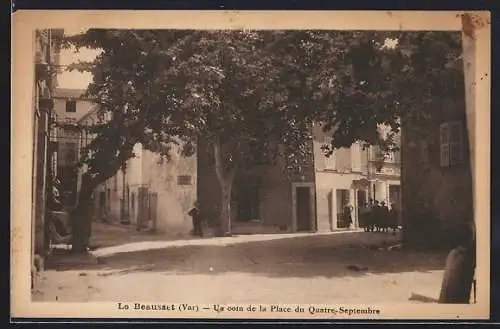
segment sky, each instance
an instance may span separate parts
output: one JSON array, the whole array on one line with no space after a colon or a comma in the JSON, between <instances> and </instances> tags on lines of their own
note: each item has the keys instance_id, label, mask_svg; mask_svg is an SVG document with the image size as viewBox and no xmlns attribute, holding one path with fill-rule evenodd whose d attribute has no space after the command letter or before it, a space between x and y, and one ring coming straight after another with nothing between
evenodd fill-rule
<instances>
[{"instance_id":1,"label":"sky","mask_svg":"<svg viewBox=\"0 0 500 329\"><path fill-rule=\"evenodd\" d=\"M58 75L59 88L78 89L86 89L88 85L92 82L92 75L89 73L81 73L77 71L70 72L65 70L63 73ZM79 61L88 61L92 60L97 56L99 52L93 49L83 48L77 54L74 49L62 49L60 53L60 64L64 66ZM86 29L72 28L70 29L65 29L65 35L72 35L84 32ZM387 39L385 45L386 46L392 48L397 45L397 40L393 40Z\"/></svg>"},{"instance_id":2,"label":"sky","mask_svg":"<svg viewBox=\"0 0 500 329\"><path fill-rule=\"evenodd\" d=\"M77 71L70 72L64 71L63 73L58 75L58 80L59 88L80 89L86 89L89 84L92 80L92 75L89 73L81 73ZM60 65L68 65L75 62L82 61L87 61L92 60L98 55L98 51L86 48L80 50L80 52L76 54L75 49L62 49L60 53ZM85 31L85 29L65 29L65 35L73 35Z\"/></svg>"}]
</instances>

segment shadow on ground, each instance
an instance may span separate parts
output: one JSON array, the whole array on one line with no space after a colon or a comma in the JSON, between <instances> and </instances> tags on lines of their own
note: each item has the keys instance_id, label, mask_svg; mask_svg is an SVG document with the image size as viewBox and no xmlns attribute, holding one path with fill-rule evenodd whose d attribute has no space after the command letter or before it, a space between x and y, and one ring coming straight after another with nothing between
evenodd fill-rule
<instances>
[{"instance_id":1,"label":"shadow on ground","mask_svg":"<svg viewBox=\"0 0 500 329\"><path fill-rule=\"evenodd\" d=\"M215 239L202 239L201 244L193 244L166 246L154 249L116 253L98 258L96 264L85 265L85 270L98 270L100 276L121 275L137 272L155 272L170 275L196 274L205 275L219 275L229 273L244 273L274 278L311 277L353 277L372 274L412 272L423 272L443 270L446 254L442 252L418 252L402 250L380 250L378 246L392 244L398 242L398 236L385 233L355 233L317 235L295 235L260 241L248 241L239 237ZM75 269L71 267L58 266L57 270L61 271Z\"/></svg>"}]
</instances>

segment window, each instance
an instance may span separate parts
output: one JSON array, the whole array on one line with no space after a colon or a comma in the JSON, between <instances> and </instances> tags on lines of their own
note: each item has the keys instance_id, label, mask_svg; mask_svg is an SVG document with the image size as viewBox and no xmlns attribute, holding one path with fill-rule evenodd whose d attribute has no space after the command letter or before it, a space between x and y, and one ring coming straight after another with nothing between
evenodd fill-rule
<instances>
[{"instance_id":1,"label":"window","mask_svg":"<svg viewBox=\"0 0 500 329\"><path fill-rule=\"evenodd\" d=\"M336 161L335 165L337 171L342 173L351 172L352 168L352 163L351 148L342 148L335 150Z\"/></svg>"},{"instance_id":2,"label":"window","mask_svg":"<svg viewBox=\"0 0 500 329\"><path fill-rule=\"evenodd\" d=\"M70 99L66 100L66 112L76 112L76 100L74 99Z\"/></svg>"},{"instance_id":3,"label":"window","mask_svg":"<svg viewBox=\"0 0 500 329\"><path fill-rule=\"evenodd\" d=\"M463 162L464 154L464 149L463 126L461 121L451 122L443 123L440 127L440 162L442 167L454 166Z\"/></svg>"},{"instance_id":4,"label":"window","mask_svg":"<svg viewBox=\"0 0 500 329\"><path fill-rule=\"evenodd\" d=\"M352 171L359 172L363 171L362 170L363 154L362 148L359 142L355 142L351 147L351 157L352 163L351 165Z\"/></svg>"},{"instance_id":5,"label":"window","mask_svg":"<svg viewBox=\"0 0 500 329\"><path fill-rule=\"evenodd\" d=\"M191 176L189 175L179 175L178 177L177 184L180 185L191 185Z\"/></svg>"},{"instance_id":6,"label":"window","mask_svg":"<svg viewBox=\"0 0 500 329\"><path fill-rule=\"evenodd\" d=\"M60 142L59 144L58 157L58 161L61 166L70 166L75 165L78 159L78 152L77 143L73 142Z\"/></svg>"}]
</instances>

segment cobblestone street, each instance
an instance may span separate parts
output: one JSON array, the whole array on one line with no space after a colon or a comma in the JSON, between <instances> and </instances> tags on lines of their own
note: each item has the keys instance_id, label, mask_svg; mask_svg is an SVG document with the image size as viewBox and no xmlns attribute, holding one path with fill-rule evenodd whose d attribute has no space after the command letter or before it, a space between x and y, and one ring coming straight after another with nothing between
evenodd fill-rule
<instances>
[{"instance_id":1,"label":"cobblestone street","mask_svg":"<svg viewBox=\"0 0 500 329\"><path fill-rule=\"evenodd\" d=\"M69 265L47 270L43 273L33 297L36 301L121 301L223 303L330 303L334 302L351 303L382 303L407 302L412 292L436 298L441 284L445 255L393 250L378 247L396 243L400 237L387 233L343 232L323 234L242 235L234 237L173 240L138 236L134 239L128 238L126 243L119 244L117 236L129 236L125 228L109 227L107 231L103 229L94 239L104 241L103 232L107 232L106 245L92 252L96 262L77 266ZM99 227L105 225L100 223L93 228L99 232Z\"/></svg>"}]
</instances>

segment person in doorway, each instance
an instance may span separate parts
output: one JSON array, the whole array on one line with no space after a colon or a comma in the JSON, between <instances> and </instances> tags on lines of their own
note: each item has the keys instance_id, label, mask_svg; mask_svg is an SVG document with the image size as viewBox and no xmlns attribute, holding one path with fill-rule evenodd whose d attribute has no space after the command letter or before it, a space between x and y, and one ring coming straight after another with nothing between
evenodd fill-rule
<instances>
[{"instance_id":1,"label":"person in doorway","mask_svg":"<svg viewBox=\"0 0 500 329\"><path fill-rule=\"evenodd\" d=\"M352 222L352 206L349 204L347 204L344 208L343 214L345 226L347 229L351 228Z\"/></svg>"},{"instance_id":2,"label":"person in doorway","mask_svg":"<svg viewBox=\"0 0 500 329\"><path fill-rule=\"evenodd\" d=\"M199 210L199 206L198 202L194 202L194 207L190 210L188 214L192 217L193 228L192 235L201 237L203 236L203 232L201 219Z\"/></svg>"},{"instance_id":3,"label":"person in doorway","mask_svg":"<svg viewBox=\"0 0 500 329\"><path fill-rule=\"evenodd\" d=\"M390 225L389 220L390 222L389 213L389 209L386 204L385 201L382 201L380 207L380 215L381 231L388 231Z\"/></svg>"},{"instance_id":4,"label":"person in doorway","mask_svg":"<svg viewBox=\"0 0 500 329\"><path fill-rule=\"evenodd\" d=\"M378 200L374 200L374 203L372 209L372 219L373 231L377 231L377 232L381 230L381 207Z\"/></svg>"},{"instance_id":5,"label":"person in doorway","mask_svg":"<svg viewBox=\"0 0 500 329\"><path fill-rule=\"evenodd\" d=\"M363 204L359 209L359 227L364 229L365 232L369 231L368 230L367 216L368 212L368 205L367 203L363 203Z\"/></svg>"},{"instance_id":6,"label":"person in doorway","mask_svg":"<svg viewBox=\"0 0 500 329\"><path fill-rule=\"evenodd\" d=\"M365 215L365 221L368 233L369 232L373 232L374 230L374 222L373 218L374 218L373 212L374 208L374 200L372 199L370 199L368 204L367 207Z\"/></svg>"}]
</instances>

